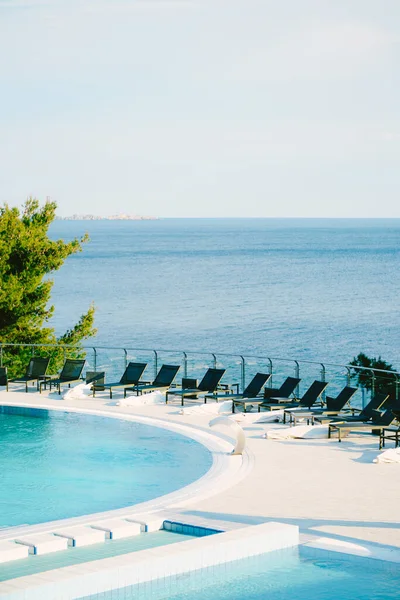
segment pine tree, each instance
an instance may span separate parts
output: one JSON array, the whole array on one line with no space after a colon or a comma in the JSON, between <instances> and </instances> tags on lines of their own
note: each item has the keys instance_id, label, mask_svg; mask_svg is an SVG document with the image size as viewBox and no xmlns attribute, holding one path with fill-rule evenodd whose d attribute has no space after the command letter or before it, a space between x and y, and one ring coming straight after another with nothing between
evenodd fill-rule
<instances>
[{"instance_id":1,"label":"pine tree","mask_svg":"<svg viewBox=\"0 0 400 600\"><path fill-rule=\"evenodd\" d=\"M394 401L398 392L396 388L398 384L394 367L385 361L380 357L369 357L364 353L360 352L349 364L354 366L363 367L366 369L357 369L352 376L358 384L370 391L386 393L390 395L390 399ZM394 371L393 375L390 373L385 373L381 371Z\"/></svg>"},{"instance_id":2,"label":"pine tree","mask_svg":"<svg viewBox=\"0 0 400 600\"><path fill-rule=\"evenodd\" d=\"M49 303L53 281L47 276L61 267L68 256L81 251L83 243L89 240L87 236L67 242L60 240L51 240L48 236L49 227L55 217L56 203L48 201L41 207L38 200L31 198L24 203L21 211L16 207L11 208L6 204L0 208L0 344L72 344L76 348L67 355L76 357L84 355L81 344L82 340L95 334L94 323L94 305L90 307L73 328L57 338L55 330L47 324L55 309ZM32 349L14 347L6 347L3 364L8 366L10 376L21 375L32 354ZM62 349L52 350L51 368L58 369L62 363L65 354ZM34 353L40 355L49 355L49 349L38 347Z\"/></svg>"}]
</instances>

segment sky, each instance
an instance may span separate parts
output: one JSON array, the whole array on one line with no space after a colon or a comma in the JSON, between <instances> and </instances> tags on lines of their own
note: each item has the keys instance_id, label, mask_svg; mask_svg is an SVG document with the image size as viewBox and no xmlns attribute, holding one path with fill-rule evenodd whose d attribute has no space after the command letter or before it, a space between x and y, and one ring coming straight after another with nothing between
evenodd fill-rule
<instances>
[{"instance_id":1,"label":"sky","mask_svg":"<svg viewBox=\"0 0 400 600\"><path fill-rule=\"evenodd\" d=\"M170 217L400 217L400 0L41 0L0 0L0 201L19 206L28 196L56 200L60 216L86 212L104 216L122 213Z\"/></svg>"}]
</instances>

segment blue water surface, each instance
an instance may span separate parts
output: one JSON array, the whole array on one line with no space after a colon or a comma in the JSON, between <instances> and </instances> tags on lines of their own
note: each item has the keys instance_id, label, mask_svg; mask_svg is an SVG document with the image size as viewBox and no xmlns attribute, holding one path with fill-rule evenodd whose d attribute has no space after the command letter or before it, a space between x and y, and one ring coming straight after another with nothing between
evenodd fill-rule
<instances>
[{"instance_id":1,"label":"blue water surface","mask_svg":"<svg viewBox=\"0 0 400 600\"><path fill-rule=\"evenodd\" d=\"M199 478L210 468L212 461L210 452L202 445L186 437L167 430L142 424L113 419L52 411L38 411L36 416L0 413L0 526L31 524L120 508L152 499L180 488Z\"/></svg>"},{"instance_id":2,"label":"blue water surface","mask_svg":"<svg viewBox=\"0 0 400 600\"><path fill-rule=\"evenodd\" d=\"M59 272L54 274L53 301L56 307L53 323L59 334L71 327L92 301L96 304L97 344L149 348L179 349L258 354L345 363L361 351L382 357L400 367L398 336L400 313L398 309L398 270L400 262L400 219L166 219L157 221L57 221L50 227L53 238L70 239L87 231L91 239L82 252L69 258Z\"/></svg>"}]
</instances>

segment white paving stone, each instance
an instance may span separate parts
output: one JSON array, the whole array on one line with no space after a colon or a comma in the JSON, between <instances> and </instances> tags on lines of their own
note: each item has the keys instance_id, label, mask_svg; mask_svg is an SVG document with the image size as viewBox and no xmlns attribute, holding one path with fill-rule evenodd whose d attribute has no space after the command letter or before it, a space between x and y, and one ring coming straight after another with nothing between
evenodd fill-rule
<instances>
[{"instance_id":1,"label":"white paving stone","mask_svg":"<svg viewBox=\"0 0 400 600\"><path fill-rule=\"evenodd\" d=\"M90 527L94 529L100 530L105 532L106 538L111 539L121 539L130 537L140 535L142 527L140 523L134 522L124 519L110 519L108 520L100 521L95 523L91 523Z\"/></svg>"},{"instance_id":2,"label":"white paving stone","mask_svg":"<svg viewBox=\"0 0 400 600\"><path fill-rule=\"evenodd\" d=\"M15 540L16 544L20 544L29 548L29 554L42 555L67 549L67 540L58 537L50 533L43 533L41 534L33 534L35 535L21 537Z\"/></svg>"},{"instance_id":3,"label":"white paving stone","mask_svg":"<svg viewBox=\"0 0 400 600\"><path fill-rule=\"evenodd\" d=\"M133 515L125 517L128 522L136 523L141 525L141 530L145 532L152 532L159 531L163 526L164 521L166 518L166 516L149 515Z\"/></svg>"},{"instance_id":4,"label":"white paving stone","mask_svg":"<svg viewBox=\"0 0 400 600\"><path fill-rule=\"evenodd\" d=\"M104 542L106 535L105 530L94 529L89 526L76 526L76 527L54 530L55 535L62 538L66 538L69 546L79 547L92 545L98 543Z\"/></svg>"}]
</instances>

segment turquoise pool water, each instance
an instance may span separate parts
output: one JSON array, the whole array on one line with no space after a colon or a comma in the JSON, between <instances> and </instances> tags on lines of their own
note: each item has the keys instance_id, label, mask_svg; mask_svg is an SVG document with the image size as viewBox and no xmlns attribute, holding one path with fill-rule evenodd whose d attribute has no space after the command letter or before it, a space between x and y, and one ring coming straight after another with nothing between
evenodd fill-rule
<instances>
[{"instance_id":1,"label":"turquoise pool water","mask_svg":"<svg viewBox=\"0 0 400 600\"><path fill-rule=\"evenodd\" d=\"M398 564L334 553L303 548L299 550L295 548L266 554L156 581L86 597L87 600L258 600L398 600L400 587L400 570Z\"/></svg>"},{"instance_id":2,"label":"turquoise pool water","mask_svg":"<svg viewBox=\"0 0 400 600\"><path fill-rule=\"evenodd\" d=\"M37 523L120 508L152 499L183 487L205 474L212 464L212 454L202 445L186 437L167 430L142 424L113 419L52 411L19 409L23 414L10 413L9 407L0 407L0 527Z\"/></svg>"}]
</instances>

